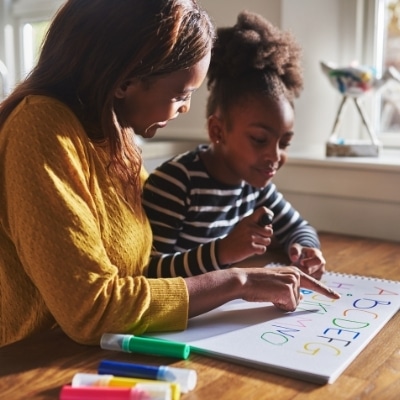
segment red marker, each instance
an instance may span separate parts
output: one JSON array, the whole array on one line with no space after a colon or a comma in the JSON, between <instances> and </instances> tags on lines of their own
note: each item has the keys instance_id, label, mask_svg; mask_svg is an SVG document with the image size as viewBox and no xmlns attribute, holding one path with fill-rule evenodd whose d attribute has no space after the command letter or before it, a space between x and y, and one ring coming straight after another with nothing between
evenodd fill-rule
<instances>
[{"instance_id":1,"label":"red marker","mask_svg":"<svg viewBox=\"0 0 400 400\"><path fill-rule=\"evenodd\" d=\"M67 385L62 388L60 395L60 400L162 400L171 400L171 394L166 391L166 387L161 386L156 389L149 389L145 387L142 388L137 386L133 388L111 387L74 387Z\"/></svg>"}]
</instances>

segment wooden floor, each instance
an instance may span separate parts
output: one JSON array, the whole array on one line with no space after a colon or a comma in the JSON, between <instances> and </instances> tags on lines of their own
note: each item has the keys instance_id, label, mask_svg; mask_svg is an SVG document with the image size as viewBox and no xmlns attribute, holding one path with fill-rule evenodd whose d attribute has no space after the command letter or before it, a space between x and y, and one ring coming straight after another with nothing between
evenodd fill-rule
<instances>
[{"instance_id":1,"label":"wooden floor","mask_svg":"<svg viewBox=\"0 0 400 400\"><path fill-rule=\"evenodd\" d=\"M96 372L97 366L100 360L107 359L191 368L197 370L199 379L195 390L181 396L182 400L258 400L263 399L286 400L362 400L400 400L400 317L398 312L356 359L333 384L321 386L197 355L191 355L189 359L184 361L176 361L166 358L136 355L105 351L97 347L82 346L73 342L58 330L33 337L24 341L0 348L0 399L14 400L23 399L58 399L60 388L69 383L76 372ZM324 255L327 261L327 269L342 272L400 281L400 243L350 237L326 233L322 233L321 238ZM282 255L276 255L276 261L282 261ZM271 251L270 262L275 259Z\"/></svg>"}]
</instances>

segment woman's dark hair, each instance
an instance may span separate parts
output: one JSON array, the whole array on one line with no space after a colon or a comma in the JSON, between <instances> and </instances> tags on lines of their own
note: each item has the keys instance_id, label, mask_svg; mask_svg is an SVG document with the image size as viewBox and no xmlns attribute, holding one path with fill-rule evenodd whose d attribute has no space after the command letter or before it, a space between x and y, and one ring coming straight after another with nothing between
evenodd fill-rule
<instances>
[{"instance_id":1,"label":"woman's dark hair","mask_svg":"<svg viewBox=\"0 0 400 400\"><path fill-rule=\"evenodd\" d=\"M188 68L200 61L211 49L214 38L214 28L207 13L201 9L195 0L69 0L57 13L45 38L37 65L29 75L0 106L0 128L20 100L29 95L36 94L52 96L66 103L76 114L85 128L89 138L95 141L106 141L110 149L110 165L124 183L126 190L132 194L140 193L139 173L142 163L140 152L133 142L132 129L122 127L116 116L114 106L114 95L117 88L129 77L143 79ZM134 194L135 201L139 198Z\"/></svg>"},{"instance_id":2,"label":"woman's dark hair","mask_svg":"<svg viewBox=\"0 0 400 400\"><path fill-rule=\"evenodd\" d=\"M206 111L208 117L218 109L228 117L230 107L249 95L259 94L275 98L285 95L291 103L300 93L303 86L302 70L300 61L301 55L301 48L290 33L282 31L258 14L243 10L239 15L236 24L232 27L218 29L216 42L212 51L211 61L207 77L207 84L210 91Z\"/></svg>"}]
</instances>

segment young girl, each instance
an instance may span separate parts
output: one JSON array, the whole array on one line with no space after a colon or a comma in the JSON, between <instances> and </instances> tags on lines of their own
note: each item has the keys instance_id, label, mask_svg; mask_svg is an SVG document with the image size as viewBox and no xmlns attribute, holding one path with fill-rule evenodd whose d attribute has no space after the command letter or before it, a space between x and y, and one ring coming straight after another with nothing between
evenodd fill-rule
<instances>
[{"instance_id":1,"label":"young girl","mask_svg":"<svg viewBox=\"0 0 400 400\"><path fill-rule=\"evenodd\" d=\"M287 149L294 135L293 128L294 120L293 99L298 96L302 88L302 74L300 62L300 48L291 35L278 29L259 15L245 11L239 15L235 26L219 29L208 73L208 87L210 91L207 107L208 132L211 143L176 157L160 166L151 174L144 187L143 202L151 223L154 237L154 253L177 253L171 263L169 256L162 260L154 260L148 265L148 276L189 276L228 267L253 255L264 253L271 242L272 234L285 247L292 263L308 273L320 278L324 270L325 262L321 252L317 233L282 196L271 181L287 160ZM273 218L272 225L259 223L266 212Z\"/></svg>"}]
</instances>

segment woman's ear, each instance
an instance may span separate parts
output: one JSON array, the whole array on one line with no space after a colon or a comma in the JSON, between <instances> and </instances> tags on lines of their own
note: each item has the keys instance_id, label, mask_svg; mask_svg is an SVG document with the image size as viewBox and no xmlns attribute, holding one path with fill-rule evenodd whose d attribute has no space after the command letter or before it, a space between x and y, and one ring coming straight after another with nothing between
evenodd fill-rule
<instances>
[{"instance_id":1,"label":"woman's ear","mask_svg":"<svg viewBox=\"0 0 400 400\"><path fill-rule=\"evenodd\" d=\"M219 117L218 117L214 114L212 114L212 115L208 117L208 134L211 142L217 144L221 141L222 137L222 122Z\"/></svg>"},{"instance_id":2,"label":"woman's ear","mask_svg":"<svg viewBox=\"0 0 400 400\"><path fill-rule=\"evenodd\" d=\"M132 85L132 81L131 80L127 80L123 82L122 82L120 86L116 89L115 93L115 97L121 99L125 98L127 90L130 85Z\"/></svg>"}]
</instances>

